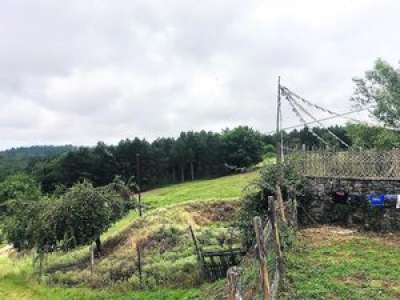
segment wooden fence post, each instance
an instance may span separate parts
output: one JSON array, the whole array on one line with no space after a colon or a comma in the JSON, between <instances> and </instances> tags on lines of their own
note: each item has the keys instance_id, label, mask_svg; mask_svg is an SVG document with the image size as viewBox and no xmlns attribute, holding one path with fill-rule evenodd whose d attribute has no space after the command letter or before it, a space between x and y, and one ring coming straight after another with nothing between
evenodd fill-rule
<instances>
[{"instance_id":1,"label":"wooden fence post","mask_svg":"<svg viewBox=\"0 0 400 300\"><path fill-rule=\"evenodd\" d=\"M273 282L271 286L271 299L277 299L279 288L283 279L284 273L285 272L284 267L284 259L281 244L278 217L279 214L276 213L276 208L274 198L273 196L268 196L268 207L270 211L271 224L275 251L277 256L276 259L276 269L274 278Z\"/></svg>"},{"instance_id":2,"label":"wooden fence post","mask_svg":"<svg viewBox=\"0 0 400 300\"><path fill-rule=\"evenodd\" d=\"M274 244L274 247L278 256L278 257L282 257L282 252L280 240L279 227L278 228L276 209L274 198L273 196L268 196L268 207L270 211L270 215L272 228Z\"/></svg>"},{"instance_id":3,"label":"wooden fence post","mask_svg":"<svg viewBox=\"0 0 400 300\"><path fill-rule=\"evenodd\" d=\"M283 198L280 185L278 183L276 186L276 197L278 202L279 210L282 220L285 224L287 224L287 220L285 212L284 201L283 203Z\"/></svg>"},{"instance_id":4,"label":"wooden fence post","mask_svg":"<svg viewBox=\"0 0 400 300\"><path fill-rule=\"evenodd\" d=\"M228 300L243 300L242 294L241 292L240 277L241 269L235 266L230 268L229 268L227 272L227 276L229 287L229 293Z\"/></svg>"},{"instance_id":5,"label":"wooden fence post","mask_svg":"<svg viewBox=\"0 0 400 300\"><path fill-rule=\"evenodd\" d=\"M263 293L263 300L270 300L270 290L269 277L267 265L267 254L264 245L264 239L263 228L261 223L261 219L259 216L255 216L253 220L254 228L256 235L258 258L260 265L260 271L261 281Z\"/></svg>"},{"instance_id":6,"label":"wooden fence post","mask_svg":"<svg viewBox=\"0 0 400 300\"><path fill-rule=\"evenodd\" d=\"M140 285L140 289L143 289L143 285L142 270L142 258L140 244L138 241L136 244L136 248L138 263L139 281Z\"/></svg>"},{"instance_id":7,"label":"wooden fence post","mask_svg":"<svg viewBox=\"0 0 400 300\"><path fill-rule=\"evenodd\" d=\"M89 248L90 252L90 256L91 270L91 275L93 276L95 260L95 254L94 256L95 248L95 244L93 241Z\"/></svg>"},{"instance_id":8,"label":"wooden fence post","mask_svg":"<svg viewBox=\"0 0 400 300\"><path fill-rule=\"evenodd\" d=\"M290 220L290 224L296 232L298 228L298 215L297 206L296 191L294 187L290 187L289 191L290 209L290 215L291 213Z\"/></svg>"},{"instance_id":9,"label":"wooden fence post","mask_svg":"<svg viewBox=\"0 0 400 300\"><path fill-rule=\"evenodd\" d=\"M136 156L136 177L138 189L138 200L139 216L142 217L143 215L142 210L141 191L141 174L140 153L137 153Z\"/></svg>"},{"instance_id":10,"label":"wooden fence post","mask_svg":"<svg viewBox=\"0 0 400 300\"><path fill-rule=\"evenodd\" d=\"M40 250L39 255L39 282L41 282L43 273L43 256L44 258L43 250Z\"/></svg>"},{"instance_id":11,"label":"wooden fence post","mask_svg":"<svg viewBox=\"0 0 400 300\"><path fill-rule=\"evenodd\" d=\"M193 230L192 226L190 224L189 228L191 235L195 248L195 250L198 262L200 266L201 277L204 278L205 276L205 272L204 263L201 250L196 237Z\"/></svg>"}]
</instances>

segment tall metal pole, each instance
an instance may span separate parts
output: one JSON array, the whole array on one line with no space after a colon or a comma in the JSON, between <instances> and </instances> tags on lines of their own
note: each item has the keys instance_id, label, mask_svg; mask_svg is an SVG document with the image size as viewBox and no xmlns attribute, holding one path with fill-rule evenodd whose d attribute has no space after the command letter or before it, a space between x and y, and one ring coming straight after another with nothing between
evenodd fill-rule
<instances>
[{"instance_id":1,"label":"tall metal pole","mask_svg":"<svg viewBox=\"0 0 400 300\"><path fill-rule=\"evenodd\" d=\"M278 82L277 101L277 110L276 129L276 137L277 141L276 145L277 149L277 162L280 163L281 163L282 159L282 155L281 134L281 130L280 126L281 122L281 93L280 76L278 76Z\"/></svg>"},{"instance_id":2,"label":"tall metal pole","mask_svg":"<svg viewBox=\"0 0 400 300\"><path fill-rule=\"evenodd\" d=\"M279 167L277 180L276 185L276 199L278 203L279 212L280 212L283 222L287 224L287 220L285 214L284 205L281 187L283 182L284 172L282 164L283 160L283 134L281 126L282 121L281 104L281 91L280 76L278 76L278 81L277 104L277 129L276 133L277 143L277 162Z\"/></svg>"}]
</instances>

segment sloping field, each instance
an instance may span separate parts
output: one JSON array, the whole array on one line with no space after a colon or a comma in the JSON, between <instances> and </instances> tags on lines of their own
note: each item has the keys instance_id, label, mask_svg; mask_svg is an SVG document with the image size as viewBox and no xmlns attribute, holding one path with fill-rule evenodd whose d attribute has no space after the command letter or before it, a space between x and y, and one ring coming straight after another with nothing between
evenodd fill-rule
<instances>
[{"instance_id":1,"label":"sloping field","mask_svg":"<svg viewBox=\"0 0 400 300\"><path fill-rule=\"evenodd\" d=\"M151 211L146 212L150 220L138 220L136 212L132 212L109 229L102 237L105 248L109 250L108 256L99 263L99 267L109 278L109 270L118 265L118 258L130 259L134 266L134 255L132 251L136 239L142 235L151 234L143 239L149 250L146 255L155 257L152 265L148 264L150 271L159 269L166 265L173 268L180 264L184 267L179 270L184 270L195 262L195 258L188 247L189 238L186 232L180 245L180 237L184 231L183 226L191 222L198 230L201 238L201 227L211 227L211 233L206 232L207 240L210 234L215 244L218 233L225 227L222 223L227 220L220 220L208 212L208 206L212 207L221 203L226 203L239 199L243 189L257 176L255 172L208 180L202 180L175 185L171 185L144 193L143 202L150 206ZM198 299L200 292L196 289L187 289L183 290L176 287L153 291L134 292L130 291L126 293L108 289L104 290L100 289L50 287L45 284L39 284L32 279L32 261L31 257L20 259L10 259L4 252L0 259L0 299L139 299ZM83 283L87 282L87 267L88 251L86 246L67 254L59 253L49 256L48 266L55 270L66 267L66 272L62 271L58 272L56 279L49 277L44 279L59 281L63 283L76 280L72 285L79 286L79 280ZM162 240L166 237L172 240L171 244L165 245L161 244L166 249L152 253L160 244L153 236L161 235ZM183 258L175 263L175 253L181 253ZM177 228L171 227L173 221L177 221ZM177 274L176 268L170 272L171 276ZM138 285L136 281L131 282L132 286ZM100 277L95 283L103 282ZM67 278L61 278L68 271ZM129 290L129 281L125 290ZM130 249L128 254L124 249ZM162 224L157 224L159 220Z\"/></svg>"},{"instance_id":2,"label":"sloping field","mask_svg":"<svg viewBox=\"0 0 400 300\"><path fill-rule=\"evenodd\" d=\"M354 230L345 229L338 227L321 227L302 230L299 235L298 245L289 253L289 277L290 289L285 299L344 299L348 300L369 299L400 299L400 235L379 235L367 233L361 233Z\"/></svg>"},{"instance_id":3,"label":"sloping field","mask_svg":"<svg viewBox=\"0 0 400 300\"><path fill-rule=\"evenodd\" d=\"M190 201L191 202L199 200L205 201L210 200L238 200L244 188L257 176L257 172L251 172L232 176L228 176L207 180L200 180L179 184L171 185L161 188L152 190L143 194L143 203L153 207L162 207Z\"/></svg>"}]
</instances>

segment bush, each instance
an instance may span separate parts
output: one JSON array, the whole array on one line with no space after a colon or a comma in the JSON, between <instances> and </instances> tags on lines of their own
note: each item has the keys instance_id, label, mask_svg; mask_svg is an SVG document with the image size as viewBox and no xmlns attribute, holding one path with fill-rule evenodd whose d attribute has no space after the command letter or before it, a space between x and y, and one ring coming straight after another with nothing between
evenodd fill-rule
<instances>
[{"instance_id":1,"label":"bush","mask_svg":"<svg viewBox=\"0 0 400 300\"><path fill-rule=\"evenodd\" d=\"M303 185L300 177L295 170L292 164L285 163L280 165L276 164L266 166L261 170L259 179L252 184L253 188L249 189L245 194L240 211L239 210L238 226L240 229L244 246L248 248L252 246L255 239L255 235L253 227L253 219L255 216L259 216L263 218L267 218L268 208L268 196L274 196L276 187L281 170L283 173L283 179L281 187L283 197L285 202L289 186L290 187L295 187L297 192L301 194Z\"/></svg>"}]
</instances>

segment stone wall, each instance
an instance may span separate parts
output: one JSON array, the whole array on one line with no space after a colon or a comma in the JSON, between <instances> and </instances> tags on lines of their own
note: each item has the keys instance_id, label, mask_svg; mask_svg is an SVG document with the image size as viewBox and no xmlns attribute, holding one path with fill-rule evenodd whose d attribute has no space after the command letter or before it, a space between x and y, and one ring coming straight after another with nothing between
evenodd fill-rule
<instances>
[{"instance_id":1,"label":"stone wall","mask_svg":"<svg viewBox=\"0 0 400 300\"><path fill-rule=\"evenodd\" d=\"M374 192L386 194L400 194L400 180L367 180L360 178L316 178L308 177L305 179L304 192L304 197L300 202L299 219L304 224L318 223L327 224L345 224L350 225L355 224L362 225L366 230L389 231L400 231L400 209L396 209L396 201L389 201L385 202L385 207L372 207L368 200L368 195Z\"/></svg>"}]
</instances>

